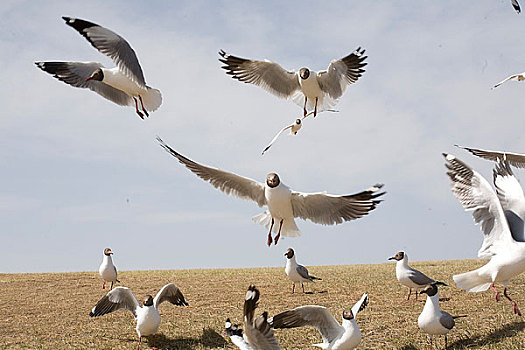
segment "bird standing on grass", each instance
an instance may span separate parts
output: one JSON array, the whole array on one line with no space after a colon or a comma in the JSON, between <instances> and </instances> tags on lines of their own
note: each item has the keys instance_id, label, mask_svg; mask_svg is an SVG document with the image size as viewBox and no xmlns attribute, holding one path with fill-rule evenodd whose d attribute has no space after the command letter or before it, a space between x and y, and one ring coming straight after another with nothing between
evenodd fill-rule
<instances>
[{"instance_id":1,"label":"bird standing on grass","mask_svg":"<svg viewBox=\"0 0 525 350\"><path fill-rule=\"evenodd\" d=\"M164 286L157 294L154 299L151 295L147 296L142 307L140 305L138 301L129 288L125 287L117 287L97 302L95 306L89 314L90 317L96 317L104 315L120 309L125 309L130 311L136 319L136 329L139 339L137 350L140 348L141 341L143 336L153 336L158 330L161 320L158 308L165 300L175 305L182 306L187 306L188 304L180 290L173 282Z\"/></svg>"},{"instance_id":2,"label":"bird standing on grass","mask_svg":"<svg viewBox=\"0 0 525 350\"><path fill-rule=\"evenodd\" d=\"M121 283L117 278L117 269L113 263L112 258L113 253L110 248L105 248L104 253L103 260L99 268L99 273L104 282L103 283L102 289L105 289L106 282L111 282L110 291L113 287L115 282Z\"/></svg>"},{"instance_id":3,"label":"bird standing on grass","mask_svg":"<svg viewBox=\"0 0 525 350\"><path fill-rule=\"evenodd\" d=\"M310 282L316 280L322 280L320 278L310 275L306 267L297 263L294 250L292 248L288 248L286 253L284 255L286 256L287 260L285 268L285 272L288 277L292 282L292 294L294 293L295 287L295 283L300 283L304 294L304 282Z\"/></svg>"}]
</instances>

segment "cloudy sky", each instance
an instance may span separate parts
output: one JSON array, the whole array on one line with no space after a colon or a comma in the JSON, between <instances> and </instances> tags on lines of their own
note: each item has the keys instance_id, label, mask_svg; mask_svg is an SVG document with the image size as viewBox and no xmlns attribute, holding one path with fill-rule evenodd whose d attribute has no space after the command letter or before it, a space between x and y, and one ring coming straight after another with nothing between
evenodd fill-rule
<instances>
[{"instance_id":1,"label":"cloudy sky","mask_svg":"<svg viewBox=\"0 0 525 350\"><path fill-rule=\"evenodd\" d=\"M7 0L0 9L1 112L0 233L0 272L41 272L97 270L104 247L112 247L117 268L124 270L270 266L283 266L285 248L295 247L299 262L310 265L380 263L401 249L413 260L475 258L483 236L451 193L441 152L452 152L490 179L492 165L452 146L456 143L476 147L523 152L524 87L512 81L492 91L491 86L507 76L524 70L525 56L523 49L524 15L517 15L508 0L464 1L360 1L333 2L231 1L117 2L97 1L83 2L61 1L36 2ZM355 193L379 182L386 184L384 202L366 218L332 227L297 220L303 235L298 238L283 238L277 246L266 247L266 229L250 219L263 210L253 203L224 195L188 171L157 144L157 135L178 151L196 161L263 181L268 172L277 172L286 185L303 192ZM259 154L279 129L301 115L301 108L255 87L233 80L221 70L217 52L221 49L242 57L274 60L287 69L325 69L331 60L345 56L361 45L368 55L366 72L342 97L337 107L341 113L324 113L306 122L298 135L282 137L263 157ZM161 90L164 104L146 120L139 119L131 107L119 107L92 92L68 86L33 66L35 61L48 60L113 62L93 49L87 41L61 20L61 15L86 19L110 28L128 40L137 53L148 84Z\"/></svg>"}]
</instances>

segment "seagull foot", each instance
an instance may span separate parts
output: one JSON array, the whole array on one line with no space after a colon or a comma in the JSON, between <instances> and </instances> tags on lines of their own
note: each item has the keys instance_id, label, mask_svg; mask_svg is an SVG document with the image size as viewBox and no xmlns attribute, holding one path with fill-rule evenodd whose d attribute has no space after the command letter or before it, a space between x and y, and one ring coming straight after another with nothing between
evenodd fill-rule
<instances>
[{"instance_id":1,"label":"seagull foot","mask_svg":"<svg viewBox=\"0 0 525 350\"><path fill-rule=\"evenodd\" d=\"M275 236L274 240L274 244L277 245L278 242L280 237L280 232L279 234Z\"/></svg>"},{"instance_id":2,"label":"seagull foot","mask_svg":"<svg viewBox=\"0 0 525 350\"><path fill-rule=\"evenodd\" d=\"M149 117L149 114L144 108L143 111L145 113L146 117Z\"/></svg>"},{"instance_id":3,"label":"seagull foot","mask_svg":"<svg viewBox=\"0 0 525 350\"><path fill-rule=\"evenodd\" d=\"M268 238L267 243L268 247L270 247L272 243L272 239L271 235L268 235Z\"/></svg>"},{"instance_id":4,"label":"seagull foot","mask_svg":"<svg viewBox=\"0 0 525 350\"><path fill-rule=\"evenodd\" d=\"M139 111L137 111L138 116L142 119L144 119L144 117L143 113L142 113Z\"/></svg>"}]
</instances>

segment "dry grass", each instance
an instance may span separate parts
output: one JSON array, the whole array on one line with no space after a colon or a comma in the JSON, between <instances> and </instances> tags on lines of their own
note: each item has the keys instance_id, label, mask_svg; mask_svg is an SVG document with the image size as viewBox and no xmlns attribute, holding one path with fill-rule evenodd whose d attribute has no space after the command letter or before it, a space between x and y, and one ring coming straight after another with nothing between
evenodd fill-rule
<instances>
[{"instance_id":1,"label":"dry grass","mask_svg":"<svg viewBox=\"0 0 525 350\"><path fill-rule=\"evenodd\" d=\"M241 322L243 298L248 284L255 284L261 291L260 311L267 310L270 316L286 309L308 304L325 305L340 319L343 308L351 306L366 291L370 297L369 307L357 317L364 337L360 349L428 349L428 337L417 328L417 318L423 307L423 301L404 301L407 290L395 281L395 264L310 267L310 272L325 279L306 287L314 294L290 293L290 286L282 268L120 272L119 277L123 286L129 286L140 301L148 294L155 294L166 282L176 282L191 305L185 308L164 304L160 308L162 320L155 344L164 349L233 349L232 345L223 333L224 321L228 316L235 322ZM97 272L55 274L0 274L0 349L135 349L136 341L133 317L128 311L121 311L98 318L90 318L87 313L104 294ZM510 304L504 300L496 303L491 292L467 294L453 287L442 287L440 293L441 298L451 298L441 303L441 308L455 315L469 315L458 320L456 326L449 334L449 349L525 349L525 320L512 314ZM483 262L478 260L411 263L427 274L452 285L451 275L480 266ZM314 349L309 344L320 342L320 336L312 329L276 330L277 337L284 349ZM525 280L517 277L511 284L509 291L525 312ZM445 345L440 337L437 341L440 349ZM146 341L141 348L148 349Z\"/></svg>"}]
</instances>

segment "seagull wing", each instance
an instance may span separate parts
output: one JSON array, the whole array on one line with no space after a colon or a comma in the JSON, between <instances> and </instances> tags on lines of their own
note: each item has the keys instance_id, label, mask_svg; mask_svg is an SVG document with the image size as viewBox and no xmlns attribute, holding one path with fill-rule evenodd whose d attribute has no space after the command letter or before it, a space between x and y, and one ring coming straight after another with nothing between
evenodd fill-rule
<instances>
[{"instance_id":1,"label":"seagull wing","mask_svg":"<svg viewBox=\"0 0 525 350\"><path fill-rule=\"evenodd\" d=\"M511 0L512 5L515 10L518 14L521 12L520 6L517 0Z\"/></svg>"},{"instance_id":2,"label":"seagull wing","mask_svg":"<svg viewBox=\"0 0 525 350\"><path fill-rule=\"evenodd\" d=\"M440 324L444 327L450 330L451 329L454 327L455 323L453 316L452 316L448 313L444 311L441 311L441 315L439 319Z\"/></svg>"},{"instance_id":3,"label":"seagull wing","mask_svg":"<svg viewBox=\"0 0 525 350\"><path fill-rule=\"evenodd\" d=\"M325 343L330 343L344 332L344 328L340 325L327 308L315 305L309 305L305 306L301 306L294 309L285 311L276 315L272 319L272 325L274 329L285 328L293 328L307 326L312 327L319 331Z\"/></svg>"},{"instance_id":4,"label":"seagull wing","mask_svg":"<svg viewBox=\"0 0 525 350\"><path fill-rule=\"evenodd\" d=\"M225 323L225 331L228 336L229 336L232 343L236 345L239 349L244 350L254 350L254 348L247 343L243 336L243 330L236 325L232 325L230 319L228 318Z\"/></svg>"},{"instance_id":5,"label":"seagull wing","mask_svg":"<svg viewBox=\"0 0 525 350\"><path fill-rule=\"evenodd\" d=\"M292 128L293 127L293 123L292 125L287 126L280 130L266 147L263 151L262 154L264 154L273 144L282 133L287 130Z\"/></svg>"},{"instance_id":6,"label":"seagull wing","mask_svg":"<svg viewBox=\"0 0 525 350\"><path fill-rule=\"evenodd\" d=\"M489 258L506 249L513 241L509 227L498 198L496 194L489 184L480 174L473 170L453 155L443 154L447 162L445 165L449 171L447 173L452 181L451 185L452 191L464 208L468 211L473 211L473 218L476 224L481 223L481 229L484 235L484 240L482 246L478 252L479 258Z\"/></svg>"},{"instance_id":7,"label":"seagull wing","mask_svg":"<svg viewBox=\"0 0 525 350\"><path fill-rule=\"evenodd\" d=\"M244 318L245 336L247 341L254 349L261 350L281 350L280 346L276 339L272 328L268 321L268 315L266 311L255 319L255 311L260 294L259 290L255 286L250 286L246 294L244 305Z\"/></svg>"},{"instance_id":8,"label":"seagull wing","mask_svg":"<svg viewBox=\"0 0 525 350\"><path fill-rule=\"evenodd\" d=\"M241 58L228 54L222 50L218 52L222 58L218 60L226 65L221 67L226 70L227 74L240 81L257 85L271 93L281 98L289 98L293 96L296 91L300 90L300 86L297 73L293 71L287 71L276 63L269 61L258 61Z\"/></svg>"},{"instance_id":9,"label":"seagull wing","mask_svg":"<svg viewBox=\"0 0 525 350\"><path fill-rule=\"evenodd\" d=\"M377 193L383 185L378 184L366 190L356 194L350 195L332 195L324 193L303 193L292 191L291 200L294 217L299 217L303 219L308 219L315 223L326 225L340 224L345 221L357 219L367 214L374 209L382 201L377 198L386 192Z\"/></svg>"},{"instance_id":10,"label":"seagull wing","mask_svg":"<svg viewBox=\"0 0 525 350\"><path fill-rule=\"evenodd\" d=\"M520 80L519 78L523 73L521 74L515 74L508 77L498 83L493 86L493 89L510 80Z\"/></svg>"},{"instance_id":11,"label":"seagull wing","mask_svg":"<svg viewBox=\"0 0 525 350\"><path fill-rule=\"evenodd\" d=\"M308 271L306 267L302 265L298 265L296 268L297 273L303 278L305 279L309 279L311 278Z\"/></svg>"},{"instance_id":12,"label":"seagull wing","mask_svg":"<svg viewBox=\"0 0 525 350\"><path fill-rule=\"evenodd\" d=\"M129 288L125 287L116 287L105 296L98 301L94 308L90 312L89 316L94 317L101 316L115 311L120 309L124 309L128 310L133 313L134 316L137 317L137 311L140 307L139 303Z\"/></svg>"},{"instance_id":13,"label":"seagull wing","mask_svg":"<svg viewBox=\"0 0 525 350\"><path fill-rule=\"evenodd\" d=\"M416 269L410 268L408 274L408 278L413 282L418 285L426 285L435 282L435 281Z\"/></svg>"},{"instance_id":14,"label":"seagull wing","mask_svg":"<svg viewBox=\"0 0 525 350\"><path fill-rule=\"evenodd\" d=\"M520 168L525 168L525 154L514 153L501 151L495 151L472 148L460 146L456 146L463 149L464 149L477 156L482 158L496 162L501 160L505 160L509 162L513 166Z\"/></svg>"},{"instance_id":15,"label":"seagull wing","mask_svg":"<svg viewBox=\"0 0 525 350\"><path fill-rule=\"evenodd\" d=\"M351 54L341 59L332 61L326 71L321 71L317 73L317 80L322 91L328 94L333 99L337 99L342 96L348 85L356 82L362 74L366 71L362 68L368 64L363 61L368 57L363 55L365 51L359 47Z\"/></svg>"},{"instance_id":16,"label":"seagull wing","mask_svg":"<svg viewBox=\"0 0 525 350\"><path fill-rule=\"evenodd\" d=\"M367 293L363 294L359 301L356 303L354 305L351 309L352 313L355 319L357 316L357 314L365 309L369 302L369 299Z\"/></svg>"},{"instance_id":17,"label":"seagull wing","mask_svg":"<svg viewBox=\"0 0 525 350\"><path fill-rule=\"evenodd\" d=\"M102 82L94 80L86 81L87 78L97 69L103 67L100 63L92 62L35 62L36 66L44 71L52 75L59 80L74 87L83 88L87 88L97 93L103 97L119 105L125 106L134 104L132 98L124 92Z\"/></svg>"},{"instance_id":18,"label":"seagull wing","mask_svg":"<svg viewBox=\"0 0 525 350\"><path fill-rule=\"evenodd\" d=\"M142 70L135 52L126 40L112 31L97 24L80 19L67 17L61 17L67 22L65 23L76 30L90 42L98 51L112 59L119 69L129 78L144 88L146 84Z\"/></svg>"},{"instance_id":19,"label":"seagull wing","mask_svg":"<svg viewBox=\"0 0 525 350\"><path fill-rule=\"evenodd\" d=\"M173 304L179 306L187 306L189 305L185 299L182 293L174 283L170 283L166 285L158 292L153 301L155 308L158 308L159 305L165 301L168 301Z\"/></svg>"},{"instance_id":20,"label":"seagull wing","mask_svg":"<svg viewBox=\"0 0 525 350\"><path fill-rule=\"evenodd\" d=\"M209 182L211 184L216 188L227 194L230 194L243 199L250 199L256 202L260 207L266 204L266 200L264 192L264 184L248 178L214 168L208 167L195 162L185 157L178 153L166 144L159 138L157 138L163 148L175 157L191 171L205 181Z\"/></svg>"}]
</instances>

